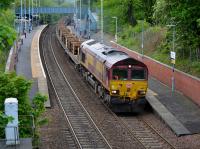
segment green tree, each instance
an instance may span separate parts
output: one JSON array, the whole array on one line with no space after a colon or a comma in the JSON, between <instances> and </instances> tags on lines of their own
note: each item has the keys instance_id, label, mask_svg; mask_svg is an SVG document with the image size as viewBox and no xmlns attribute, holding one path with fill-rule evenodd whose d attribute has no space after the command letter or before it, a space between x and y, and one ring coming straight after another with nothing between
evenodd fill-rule
<instances>
[{"instance_id":1,"label":"green tree","mask_svg":"<svg viewBox=\"0 0 200 149\"><path fill-rule=\"evenodd\" d=\"M28 90L30 89L31 83L31 82L26 80L22 77L16 76L16 74L14 73L4 74L6 73L0 73L0 111L3 111L4 109L4 103L5 99L10 97L14 97L18 99L19 115L30 115L31 113L31 107L30 103L28 99ZM20 131L20 135L23 137L28 131L30 135L31 134L31 130L26 128L21 128ZM20 118L19 117L19 122L23 124L23 120ZM30 122L31 121L27 122L30 123Z\"/></svg>"},{"instance_id":2,"label":"green tree","mask_svg":"<svg viewBox=\"0 0 200 149\"><path fill-rule=\"evenodd\" d=\"M28 95L31 86L31 82L26 80L22 77L18 76L14 73L10 73L6 74L4 73L0 73L0 111L4 111L4 103L5 99L10 97L14 97L18 99L18 104L19 126L20 136L23 137L31 137L32 135L32 123L33 125L32 117L33 115L36 127L35 132L39 131L37 129L40 125L45 123L48 120L44 117L42 117L42 115L45 111L44 103L47 99L46 96L42 96L41 94L38 94L34 97L32 105L31 104ZM7 119L6 117L2 116L2 113L0 113L0 125L6 124L10 118ZM2 128L0 138L4 134ZM39 137L37 133L36 138Z\"/></svg>"},{"instance_id":3,"label":"green tree","mask_svg":"<svg viewBox=\"0 0 200 149\"><path fill-rule=\"evenodd\" d=\"M135 10L137 6L140 7L141 5L140 0L126 0L122 1L122 6L124 14L125 21L126 21L133 26L135 26L137 24L137 20L135 16Z\"/></svg>"},{"instance_id":4,"label":"green tree","mask_svg":"<svg viewBox=\"0 0 200 149\"><path fill-rule=\"evenodd\" d=\"M11 46L12 46L14 41L16 38L16 32L11 28L4 25L0 24L0 51L8 51Z\"/></svg>"},{"instance_id":5,"label":"green tree","mask_svg":"<svg viewBox=\"0 0 200 149\"><path fill-rule=\"evenodd\" d=\"M195 53L200 56L200 29L199 25L200 11L200 1L192 0L189 2L186 0L177 1L171 0L157 0L155 5L154 8L155 9L154 14L154 18L156 18L160 23L164 25L168 24L172 24L176 25L176 30L177 42L176 40L177 46L177 51L178 53L183 55L183 53L189 55L189 51L190 47L191 49L196 51L196 48L199 52Z\"/></svg>"},{"instance_id":6,"label":"green tree","mask_svg":"<svg viewBox=\"0 0 200 149\"><path fill-rule=\"evenodd\" d=\"M0 129L4 128L8 123L9 122L10 122L14 119L12 117L4 115L2 111L0 111Z\"/></svg>"},{"instance_id":7,"label":"green tree","mask_svg":"<svg viewBox=\"0 0 200 149\"><path fill-rule=\"evenodd\" d=\"M153 16L154 8L153 7L155 4L156 0L141 0L142 2L143 8L142 9L144 12L144 18L145 18L147 22L152 23L150 24L154 23Z\"/></svg>"},{"instance_id":8,"label":"green tree","mask_svg":"<svg viewBox=\"0 0 200 149\"><path fill-rule=\"evenodd\" d=\"M13 42L16 38L16 33L14 29L13 30L14 14L12 9L10 8L14 6L10 4L14 1L12 0L4 0L0 2L0 71L4 71L5 69L5 65L7 58L10 47L13 45Z\"/></svg>"},{"instance_id":9,"label":"green tree","mask_svg":"<svg viewBox=\"0 0 200 149\"><path fill-rule=\"evenodd\" d=\"M13 4L14 0L1 0L0 3L0 9L7 9L11 4L12 2Z\"/></svg>"},{"instance_id":10,"label":"green tree","mask_svg":"<svg viewBox=\"0 0 200 149\"><path fill-rule=\"evenodd\" d=\"M138 20L145 20L150 23L153 23L152 17L153 11L153 5L155 4L155 0L118 0L120 1L112 0L104 0L104 22L107 22L103 25L105 26L105 30L108 31L114 32L114 22L112 18L114 16L118 17L118 23L119 23L118 27L127 28L128 25L135 26L138 22ZM98 3L99 10L101 4L99 0Z\"/></svg>"},{"instance_id":11,"label":"green tree","mask_svg":"<svg viewBox=\"0 0 200 149\"><path fill-rule=\"evenodd\" d=\"M38 146L39 144L39 135L38 128L43 125L47 123L48 121L48 119L47 118L42 116L45 111L44 103L46 102L47 98L47 97L42 95L38 93L38 95L37 93L33 100L33 109L32 111L34 118L35 127L34 138L33 142L34 146Z\"/></svg>"}]
</instances>

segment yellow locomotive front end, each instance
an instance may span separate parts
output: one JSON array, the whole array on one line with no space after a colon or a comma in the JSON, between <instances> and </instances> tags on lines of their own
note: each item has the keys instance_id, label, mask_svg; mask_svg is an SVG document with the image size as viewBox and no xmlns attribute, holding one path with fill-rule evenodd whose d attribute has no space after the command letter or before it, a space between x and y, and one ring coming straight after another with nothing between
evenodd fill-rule
<instances>
[{"instance_id":1,"label":"yellow locomotive front end","mask_svg":"<svg viewBox=\"0 0 200 149\"><path fill-rule=\"evenodd\" d=\"M110 84L109 82L110 89L109 91L111 96L116 100L116 99L119 100L115 102L118 102L126 103L129 102L135 102L140 99L145 97L147 91L148 83L148 72L146 67L142 66L135 66L129 65L127 66L116 66L112 68L110 78Z\"/></svg>"},{"instance_id":2,"label":"yellow locomotive front end","mask_svg":"<svg viewBox=\"0 0 200 149\"><path fill-rule=\"evenodd\" d=\"M137 100L137 99L145 97L147 90L147 82L146 80L140 81L116 81L112 80L110 83L110 95L113 96L119 97L125 100L134 101L132 100Z\"/></svg>"}]
</instances>

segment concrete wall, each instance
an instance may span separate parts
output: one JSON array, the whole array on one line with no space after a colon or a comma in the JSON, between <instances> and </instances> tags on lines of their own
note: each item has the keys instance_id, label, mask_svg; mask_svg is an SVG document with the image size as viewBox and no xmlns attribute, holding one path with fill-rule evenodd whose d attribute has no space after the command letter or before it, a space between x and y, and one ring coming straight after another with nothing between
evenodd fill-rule
<instances>
[{"instance_id":1,"label":"concrete wall","mask_svg":"<svg viewBox=\"0 0 200 149\"><path fill-rule=\"evenodd\" d=\"M146 64L149 70L149 75L154 77L161 82L171 87L171 78L173 74L172 71L171 67L152 59L150 57L144 56L142 58L141 54L138 53L128 49L127 48L117 44L115 42L111 42L113 47L114 47L129 54L132 57ZM199 105L200 105L200 78L194 77L185 73L175 69L174 75L175 79L175 89L181 92L186 96L193 100L193 101Z\"/></svg>"},{"instance_id":2,"label":"concrete wall","mask_svg":"<svg viewBox=\"0 0 200 149\"><path fill-rule=\"evenodd\" d=\"M32 77L33 78L38 80L38 89L40 93L47 96L47 101L45 103L45 107L51 107L50 101L49 99L49 95L47 81L46 75L44 70L43 65L41 60L40 51L39 43L41 34L43 30L48 26L46 25L41 25L37 30L32 40L31 47L31 61Z\"/></svg>"},{"instance_id":3,"label":"concrete wall","mask_svg":"<svg viewBox=\"0 0 200 149\"><path fill-rule=\"evenodd\" d=\"M5 68L5 72L10 72L15 71L16 63L18 59L17 60L18 56L18 53L20 49L21 45L22 44L20 39L17 39L14 43L10 50L8 58L6 64Z\"/></svg>"}]
</instances>

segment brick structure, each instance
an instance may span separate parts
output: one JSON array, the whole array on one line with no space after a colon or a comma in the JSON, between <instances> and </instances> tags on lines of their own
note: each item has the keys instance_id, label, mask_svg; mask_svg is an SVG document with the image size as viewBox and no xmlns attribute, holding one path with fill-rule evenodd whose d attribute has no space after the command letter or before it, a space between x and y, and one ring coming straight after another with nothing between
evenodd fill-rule
<instances>
[{"instance_id":1,"label":"brick structure","mask_svg":"<svg viewBox=\"0 0 200 149\"><path fill-rule=\"evenodd\" d=\"M156 78L156 79L170 87L171 87L171 78L173 74L172 72L172 68L149 57L145 56L143 56L140 54L127 48L117 44L115 42L111 41L112 46L118 49L127 53L132 57L146 64L149 70L149 75ZM200 105L200 79L196 77L190 75L175 69L174 75L175 81L175 89L181 92L186 96L193 100L193 101L199 105Z\"/></svg>"}]
</instances>

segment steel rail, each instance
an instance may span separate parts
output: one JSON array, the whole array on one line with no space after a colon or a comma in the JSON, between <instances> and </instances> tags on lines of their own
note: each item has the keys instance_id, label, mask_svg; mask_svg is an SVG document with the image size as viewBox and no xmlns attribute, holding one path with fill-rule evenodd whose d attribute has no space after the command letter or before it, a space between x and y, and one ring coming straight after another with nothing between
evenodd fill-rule
<instances>
[{"instance_id":1,"label":"steel rail","mask_svg":"<svg viewBox=\"0 0 200 149\"><path fill-rule=\"evenodd\" d=\"M54 59L59 69L62 74L65 81L68 85L72 92L75 97L76 101L80 104L81 107L84 111L91 122L92 122L93 126L95 126L95 128L101 136L106 144L109 148L112 148L108 141L106 139L98 128L96 124L94 122L90 115L85 108L76 94L69 82L62 70L58 62L53 49L52 44L50 44L50 48L52 52ZM72 125L70 121L68 116L67 115L61 102L60 98L57 99L59 99L59 104L61 105L63 112L64 112L67 119L69 123L72 130L73 130L73 134L77 137L75 137L78 142L79 146L81 149L81 145L80 141L78 141L78 137L76 135L75 130L74 130ZM51 42L52 40L51 35L50 37L50 43L53 43ZM54 85L54 90L56 91L56 89ZM57 96L57 97L59 96L57 92L56 92Z\"/></svg>"},{"instance_id":2,"label":"steel rail","mask_svg":"<svg viewBox=\"0 0 200 149\"><path fill-rule=\"evenodd\" d=\"M44 46L42 43L42 45L43 51L42 49L44 61L48 75L53 88L55 93L60 106L63 112L68 123L73 136L74 137L76 142L78 146L78 148L82 149L81 145L78 139L72 126L70 121L69 120L69 119L66 113L59 97L54 84L50 73L49 74L49 69L47 64L46 59L44 55L45 55L44 52ZM45 33L43 33L45 36L46 38L48 30L46 30Z\"/></svg>"},{"instance_id":3,"label":"steel rail","mask_svg":"<svg viewBox=\"0 0 200 149\"><path fill-rule=\"evenodd\" d=\"M153 129L153 132L157 134L161 139L162 137L162 140L166 142L169 146L171 146L172 149L175 149L175 147L166 139L160 134L159 133L158 131L149 124L146 122L147 121L142 118L139 119L146 124L152 131Z\"/></svg>"},{"instance_id":4,"label":"steel rail","mask_svg":"<svg viewBox=\"0 0 200 149\"><path fill-rule=\"evenodd\" d=\"M70 88L74 95L84 111L87 115L91 122L92 122L96 129L104 140L109 147L110 148L112 148L108 141L107 140L103 135L96 124L95 123L90 115L85 108L77 95L69 82L61 68L58 62L52 47L52 44L50 44L52 52L54 56L54 58L62 74L65 79L66 82Z\"/></svg>"},{"instance_id":5,"label":"steel rail","mask_svg":"<svg viewBox=\"0 0 200 149\"><path fill-rule=\"evenodd\" d=\"M102 103L113 116L116 120L120 122L128 131L132 136L132 137L138 141L144 148L150 148L145 145L147 144L143 144L145 143L140 140L142 139L139 139L134 133L132 129L131 131L131 129L128 125L126 121L121 118L120 118L114 113L112 111L108 106L108 105L104 103L105 102L101 100ZM137 116L137 119L147 125L147 127L153 131L152 133L156 133L160 138L162 142L163 141L168 145L172 148L170 149L175 149L175 147L166 139L160 134L144 120L145 119L139 118Z\"/></svg>"},{"instance_id":6,"label":"steel rail","mask_svg":"<svg viewBox=\"0 0 200 149\"><path fill-rule=\"evenodd\" d=\"M121 121L127 129L129 129L133 135L137 138L137 140L141 142L145 148L149 148L149 144L152 144L152 142L149 143L149 142L142 141L144 140L141 138L138 137L143 137L147 132L142 131L138 130L135 130L133 127L131 131L131 129L130 125L129 127L126 121L125 123L125 119L124 121L123 118L120 118ZM160 144L161 142L162 141L172 149L175 149L175 147L168 141L158 133L155 129L150 126L147 122L140 118L137 118L138 121L141 122L147 126L144 126L144 128L148 128L146 129L150 131L151 132L147 134L147 135L151 134L150 135L154 133L157 135L158 135L159 139L157 139L159 142ZM137 136L133 133L144 133L144 134L140 136ZM150 136L147 138L151 138L154 139L154 138ZM160 142L159 140L160 138Z\"/></svg>"},{"instance_id":7,"label":"steel rail","mask_svg":"<svg viewBox=\"0 0 200 149\"><path fill-rule=\"evenodd\" d=\"M133 134L138 132L138 133L140 132L136 130L134 133L134 129L131 130L130 126L128 126L128 124L123 120L122 119L122 118L117 117L117 115L113 113L107 105L101 100L102 102L110 113L114 116L116 120L120 122L128 131L131 134L132 138L133 138L138 141L141 145L142 146L145 148L149 148L150 144L152 144L151 142L149 143L144 141L140 138L142 135L140 136L135 135L137 134ZM137 118L137 121L139 121L144 124L147 124L142 127L149 129L147 130L151 130L149 135L154 134L154 133L158 135L157 136L150 136L148 137L153 139L152 140L156 137L157 142L158 140L159 145L163 142L165 143L164 146L168 146L170 148L174 148L172 149L176 148L167 140L153 128L146 122L145 121L140 119L141 118ZM143 131L143 132L143 137L145 132L146 133L148 132ZM58 39L59 41L59 37L57 37Z\"/></svg>"}]
</instances>

